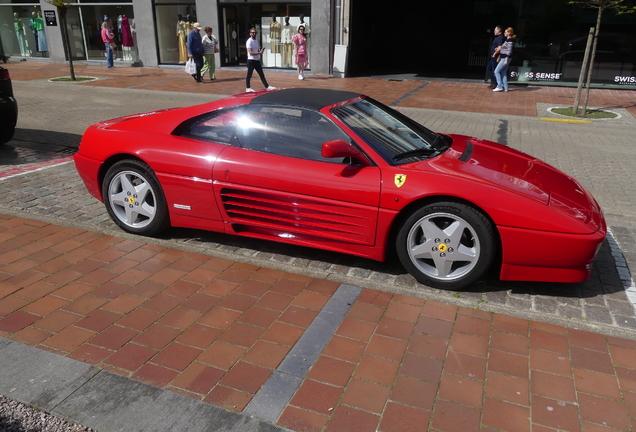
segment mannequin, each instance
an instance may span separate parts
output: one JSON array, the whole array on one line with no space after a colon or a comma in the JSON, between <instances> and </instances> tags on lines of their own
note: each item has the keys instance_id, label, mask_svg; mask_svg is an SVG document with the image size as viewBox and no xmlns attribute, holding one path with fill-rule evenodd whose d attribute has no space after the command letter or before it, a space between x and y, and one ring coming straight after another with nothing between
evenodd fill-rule
<instances>
[{"instance_id":1,"label":"mannequin","mask_svg":"<svg viewBox=\"0 0 636 432\"><path fill-rule=\"evenodd\" d=\"M129 21L126 15L121 15L121 28L122 42L124 57L124 61L132 61L131 47L134 47L134 42Z\"/></svg>"},{"instance_id":2,"label":"mannequin","mask_svg":"<svg viewBox=\"0 0 636 432\"><path fill-rule=\"evenodd\" d=\"M281 53L280 47L281 39L281 25L276 19L276 14L272 14L272 21L270 25L271 53Z\"/></svg>"},{"instance_id":3,"label":"mannequin","mask_svg":"<svg viewBox=\"0 0 636 432\"><path fill-rule=\"evenodd\" d=\"M34 12L32 12L32 17L29 22L29 27L31 30L33 34L35 43L36 52L39 52L38 39L37 35L37 31L35 28L35 19L37 18L37 14Z\"/></svg>"},{"instance_id":4,"label":"mannequin","mask_svg":"<svg viewBox=\"0 0 636 432\"><path fill-rule=\"evenodd\" d=\"M188 55L187 57L187 52L186 43L187 39L186 22L181 14L178 14L177 29L177 35L179 55L179 64L183 64L187 61Z\"/></svg>"},{"instance_id":5,"label":"mannequin","mask_svg":"<svg viewBox=\"0 0 636 432\"><path fill-rule=\"evenodd\" d=\"M310 31L309 23L305 21L305 19L304 14L299 14L300 25L306 26L305 27L305 36L308 37L309 37Z\"/></svg>"},{"instance_id":6,"label":"mannequin","mask_svg":"<svg viewBox=\"0 0 636 432\"><path fill-rule=\"evenodd\" d=\"M20 18L18 13L14 13L14 27L16 35L18 40L20 52L22 57L29 56L28 44L26 38L26 33L24 24Z\"/></svg>"},{"instance_id":7,"label":"mannequin","mask_svg":"<svg viewBox=\"0 0 636 432\"><path fill-rule=\"evenodd\" d=\"M48 46L45 32L44 27L44 21L41 15L41 11L37 11L37 16L34 21L34 27L37 31L38 47L38 51L42 53L48 52ZM42 54L45 55L47 54Z\"/></svg>"},{"instance_id":8,"label":"mannequin","mask_svg":"<svg viewBox=\"0 0 636 432\"><path fill-rule=\"evenodd\" d=\"M292 42L292 38L295 32L295 28L289 24L290 17L288 15L285 19L285 24L282 28L281 32L282 54L282 66L291 66L292 62L292 55L293 49Z\"/></svg>"},{"instance_id":9,"label":"mannequin","mask_svg":"<svg viewBox=\"0 0 636 432\"><path fill-rule=\"evenodd\" d=\"M193 21L191 16L189 13L186 17L185 29L186 31L186 39L187 37L187 36L190 32L192 29L192 24L197 21Z\"/></svg>"}]
</instances>

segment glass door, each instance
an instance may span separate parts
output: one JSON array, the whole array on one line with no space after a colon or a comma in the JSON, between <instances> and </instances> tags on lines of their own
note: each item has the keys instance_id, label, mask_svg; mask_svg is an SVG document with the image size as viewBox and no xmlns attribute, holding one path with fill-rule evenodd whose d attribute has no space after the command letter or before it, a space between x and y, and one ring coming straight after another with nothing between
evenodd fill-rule
<instances>
[{"instance_id":1,"label":"glass door","mask_svg":"<svg viewBox=\"0 0 636 432\"><path fill-rule=\"evenodd\" d=\"M222 27L219 32L221 51L221 66L238 66L241 61L241 56L240 47L242 44L244 52L245 40L244 35L247 33L243 27L245 6L231 5L222 5L220 8L220 14L222 18Z\"/></svg>"}]
</instances>

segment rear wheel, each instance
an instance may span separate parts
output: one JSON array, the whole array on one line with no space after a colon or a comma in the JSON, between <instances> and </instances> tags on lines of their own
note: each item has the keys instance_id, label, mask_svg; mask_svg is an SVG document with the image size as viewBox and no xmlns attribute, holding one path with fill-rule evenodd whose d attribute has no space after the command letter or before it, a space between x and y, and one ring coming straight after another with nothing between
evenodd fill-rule
<instances>
[{"instance_id":1,"label":"rear wheel","mask_svg":"<svg viewBox=\"0 0 636 432\"><path fill-rule=\"evenodd\" d=\"M405 269L421 283L429 286L448 289L460 289L478 280L491 267L495 254L495 236L491 222L481 213L469 206L463 204L450 202L441 202L424 206L409 216L398 233L396 240L397 253Z\"/></svg>"},{"instance_id":2,"label":"rear wheel","mask_svg":"<svg viewBox=\"0 0 636 432\"><path fill-rule=\"evenodd\" d=\"M117 225L127 232L144 235L153 235L168 227L169 219L166 202L160 185L156 177L148 165L136 160L123 160L114 164L107 172L102 185L102 192L106 208L110 216Z\"/></svg>"}]
</instances>

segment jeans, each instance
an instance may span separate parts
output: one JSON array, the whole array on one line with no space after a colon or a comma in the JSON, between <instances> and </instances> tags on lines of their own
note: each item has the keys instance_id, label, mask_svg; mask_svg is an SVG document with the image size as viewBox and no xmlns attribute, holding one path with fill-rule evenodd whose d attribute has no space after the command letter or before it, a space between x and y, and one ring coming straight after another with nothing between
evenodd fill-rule
<instances>
[{"instance_id":1,"label":"jeans","mask_svg":"<svg viewBox=\"0 0 636 432\"><path fill-rule=\"evenodd\" d=\"M108 69L114 66L113 59L113 51L111 47L110 48L110 43L105 43L107 57L107 61L106 61Z\"/></svg>"},{"instance_id":2,"label":"jeans","mask_svg":"<svg viewBox=\"0 0 636 432\"><path fill-rule=\"evenodd\" d=\"M248 60L247 63L248 68L246 80L246 89L251 87L250 83L253 71L256 70L265 88L268 88L269 86L263 72L260 60Z\"/></svg>"},{"instance_id":3,"label":"jeans","mask_svg":"<svg viewBox=\"0 0 636 432\"><path fill-rule=\"evenodd\" d=\"M508 70L511 60L511 56L506 58L502 58L495 69L494 73L496 78L497 84L497 88L503 88L504 90L508 90ZM504 64L506 60L507 60L507 64Z\"/></svg>"}]
</instances>

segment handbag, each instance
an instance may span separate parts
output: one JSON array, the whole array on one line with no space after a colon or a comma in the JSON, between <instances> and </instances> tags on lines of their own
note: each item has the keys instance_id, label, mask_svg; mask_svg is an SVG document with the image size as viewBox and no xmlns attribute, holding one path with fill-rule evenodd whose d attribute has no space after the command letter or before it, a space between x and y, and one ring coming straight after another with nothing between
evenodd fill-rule
<instances>
[{"instance_id":1,"label":"handbag","mask_svg":"<svg viewBox=\"0 0 636 432\"><path fill-rule=\"evenodd\" d=\"M496 62L499 63L501 59L501 57L499 53L496 57Z\"/></svg>"},{"instance_id":2,"label":"handbag","mask_svg":"<svg viewBox=\"0 0 636 432\"><path fill-rule=\"evenodd\" d=\"M110 42L110 47L113 51L114 50L117 48L117 44L113 42Z\"/></svg>"},{"instance_id":3,"label":"handbag","mask_svg":"<svg viewBox=\"0 0 636 432\"><path fill-rule=\"evenodd\" d=\"M185 72L191 75L196 74L196 65L192 57L186 62L185 67Z\"/></svg>"}]
</instances>

